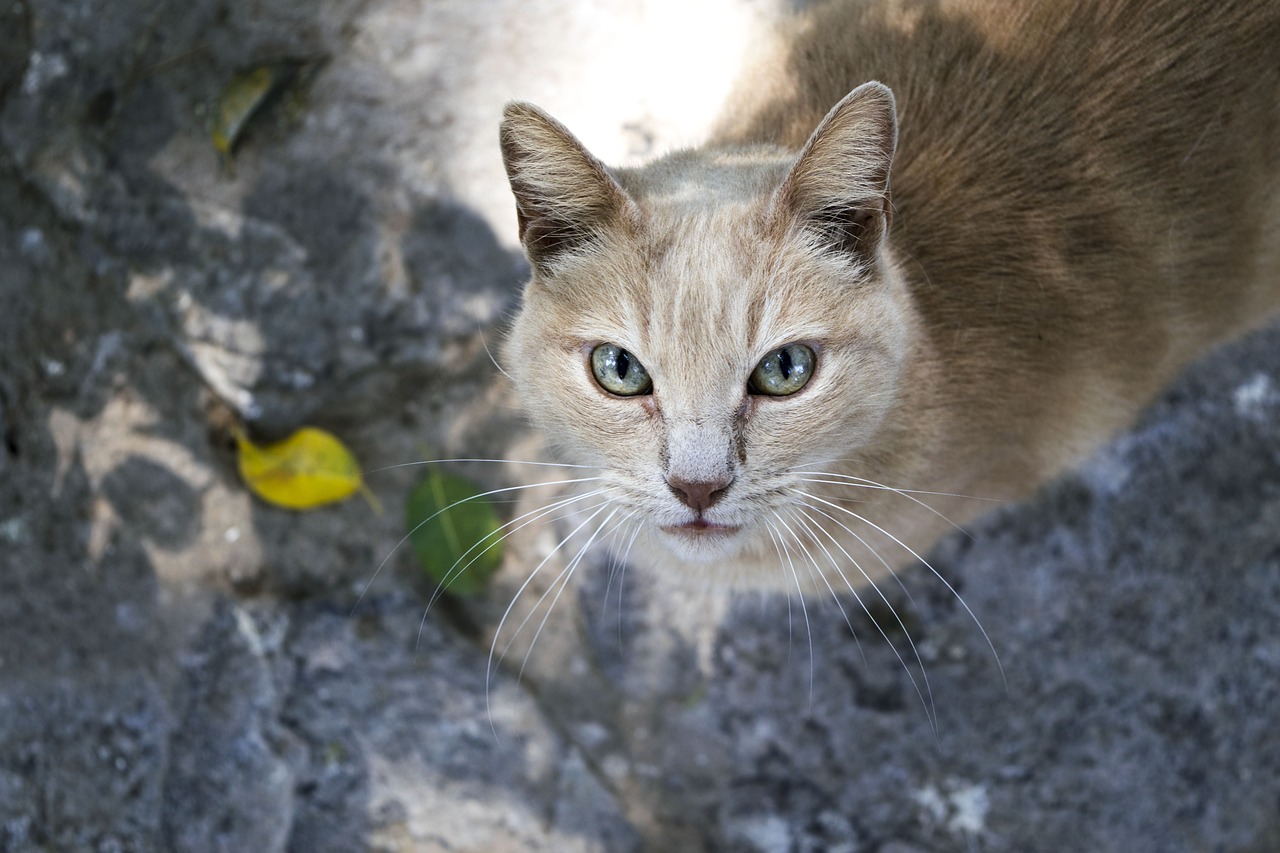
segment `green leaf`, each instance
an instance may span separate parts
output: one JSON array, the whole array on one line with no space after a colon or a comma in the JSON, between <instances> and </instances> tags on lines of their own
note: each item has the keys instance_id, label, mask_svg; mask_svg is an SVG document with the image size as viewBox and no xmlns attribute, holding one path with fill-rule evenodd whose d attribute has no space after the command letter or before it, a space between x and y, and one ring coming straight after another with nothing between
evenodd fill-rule
<instances>
[{"instance_id":1,"label":"green leaf","mask_svg":"<svg viewBox=\"0 0 1280 853\"><path fill-rule=\"evenodd\" d=\"M467 479L435 470L417 486L409 497L406 516L410 543L427 574L451 593L464 596L480 594L502 561L502 547L499 520L492 506L479 495L479 489Z\"/></svg>"}]
</instances>

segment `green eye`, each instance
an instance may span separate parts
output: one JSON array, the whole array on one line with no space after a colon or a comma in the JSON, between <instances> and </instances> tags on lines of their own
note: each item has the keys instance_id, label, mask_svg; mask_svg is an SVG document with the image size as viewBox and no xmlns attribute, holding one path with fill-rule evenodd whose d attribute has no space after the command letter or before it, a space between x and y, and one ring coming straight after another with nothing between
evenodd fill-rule
<instances>
[{"instance_id":1,"label":"green eye","mask_svg":"<svg viewBox=\"0 0 1280 853\"><path fill-rule=\"evenodd\" d=\"M785 396L796 393L809 381L816 363L816 356L811 347L796 343L784 346L771 352L763 358L753 371L748 382L749 389L752 393L773 396Z\"/></svg>"},{"instance_id":2,"label":"green eye","mask_svg":"<svg viewBox=\"0 0 1280 853\"><path fill-rule=\"evenodd\" d=\"M594 376L599 385L610 393L621 396L636 396L650 393L652 389L652 382L647 372L638 359L627 351L615 345L606 343L596 346L591 353L591 365Z\"/></svg>"}]
</instances>

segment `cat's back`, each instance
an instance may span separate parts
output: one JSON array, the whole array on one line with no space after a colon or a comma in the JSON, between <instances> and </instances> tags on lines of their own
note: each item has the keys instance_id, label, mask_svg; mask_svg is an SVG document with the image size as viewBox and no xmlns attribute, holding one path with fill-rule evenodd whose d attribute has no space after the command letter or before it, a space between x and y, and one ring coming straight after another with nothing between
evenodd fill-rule
<instances>
[{"instance_id":1,"label":"cat's back","mask_svg":"<svg viewBox=\"0 0 1280 853\"><path fill-rule=\"evenodd\" d=\"M836 0L819 5L784 29L769 48L756 55L721 127L720 139L800 146L833 104L860 82L876 78L894 90L904 130L914 128L915 141L904 135L899 156L913 154L913 144L1003 139L1008 144L1038 145L1044 135L1088 129L1101 149L1145 137L1143 150L1153 165L1200 138L1209 119L1222 123L1224 108L1252 103L1274 137L1280 104L1280 5L1270 0L1081 0L1035 3L1028 0L870 0L861 3ZM1246 116L1226 116L1228 125Z\"/></svg>"}]
</instances>

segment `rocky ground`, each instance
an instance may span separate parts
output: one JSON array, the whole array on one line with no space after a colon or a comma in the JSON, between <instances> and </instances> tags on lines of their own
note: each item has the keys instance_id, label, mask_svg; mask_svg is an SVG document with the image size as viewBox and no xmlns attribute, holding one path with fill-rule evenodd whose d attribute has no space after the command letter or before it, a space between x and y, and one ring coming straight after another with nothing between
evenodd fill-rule
<instances>
[{"instance_id":1,"label":"rocky ground","mask_svg":"<svg viewBox=\"0 0 1280 853\"><path fill-rule=\"evenodd\" d=\"M402 534L402 502L421 472L407 467L369 475L385 514L360 501L294 514L252 500L237 478L226 425L238 416L266 437L309 423L338 432L369 469L434 457L539 458L485 349L494 346L523 276L493 133L504 99L538 99L614 162L695 137L711 116L748 29L776 12L766 1L719 0L698 13L655 0L605 14L570 2L168 0L105 4L84 0L0 0L0 851L1032 851L1272 851L1280 848L1280 331L1267 331L1215 354L1189 372L1126 434L1075 474L941 545L931 562L982 620L1004 671L971 616L923 565L906 575L913 598L896 597L925 662L906 666L850 600L857 645L835 605L755 596L689 600L649 581L640 560L612 581L602 559L561 599L519 674L534 622L488 677L493 632L509 600L555 540L548 529L517 537L488 597L424 609L432 590L403 548L373 577ZM305 78L248 129L231 171L215 155L208 131L219 92L239 70L288 62ZM529 480L516 463L454 467L492 488ZM726 53L716 72L691 76L679 58L715 44ZM928 675L937 727L913 685ZM529 615L546 582L523 594L516 615Z\"/></svg>"}]
</instances>

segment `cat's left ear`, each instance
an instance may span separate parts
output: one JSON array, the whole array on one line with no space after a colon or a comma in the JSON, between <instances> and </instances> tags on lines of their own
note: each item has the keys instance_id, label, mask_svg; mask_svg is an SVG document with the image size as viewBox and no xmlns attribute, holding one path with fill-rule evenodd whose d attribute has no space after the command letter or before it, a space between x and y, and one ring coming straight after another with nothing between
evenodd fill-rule
<instances>
[{"instance_id":1,"label":"cat's left ear","mask_svg":"<svg viewBox=\"0 0 1280 853\"><path fill-rule=\"evenodd\" d=\"M502 155L516 201L520 239L534 268L549 274L558 258L591 245L608 229L638 219L635 204L608 171L561 123L533 105L513 102L506 107L500 133Z\"/></svg>"},{"instance_id":2,"label":"cat's left ear","mask_svg":"<svg viewBox=\"0 0 1280 853\"><path fill-rule=\"evenodd\" d=\"M890 169L897 141L896 104L890 88L874 81L858 86L831 109L810 137L778 191L773 204L774 214L820 235L836 251L848 253L869 263L888 231L891 216L889 188Z\"/></svg>"}]
</instances>

